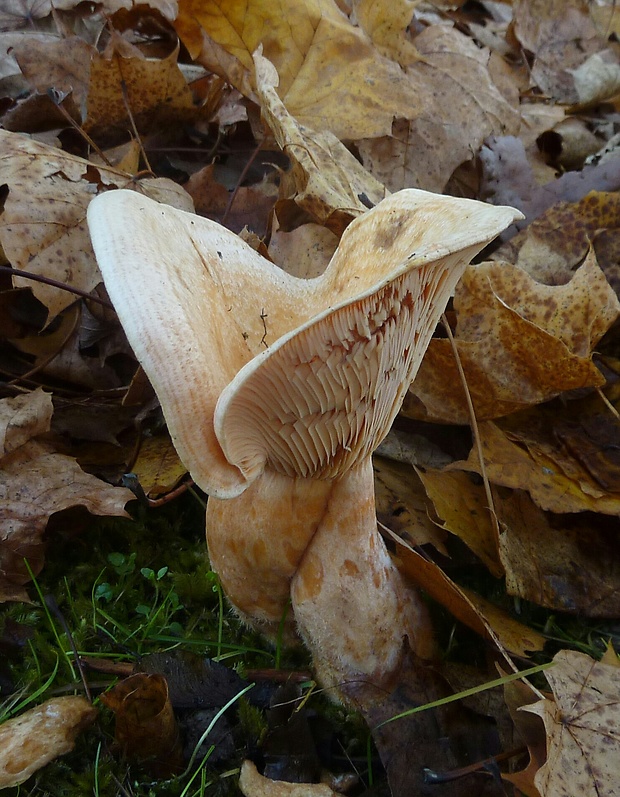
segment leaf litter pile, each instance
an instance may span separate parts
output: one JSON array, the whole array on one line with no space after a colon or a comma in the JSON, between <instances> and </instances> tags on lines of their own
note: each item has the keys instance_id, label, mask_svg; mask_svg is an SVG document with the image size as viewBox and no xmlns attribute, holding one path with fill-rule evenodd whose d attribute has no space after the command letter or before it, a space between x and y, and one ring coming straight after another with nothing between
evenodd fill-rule
<instances>
[{"instance_id":1,"label":"leaf litter pile","mask_svg":"<svg viewBox=\"0 0 620 797\"><path fill-rule=\"evenodd\" d=\"M464 2L405 0L101 0L0 0L0 460L0 788L21 795L428 795L604 796L618 793L620 594L620 369L620 11L612 0L529 0ZM307 329L324 333L307 364L354 345L331 340L323 322L364 301L354 283L382 262L437 250L432 262L473 245L483 250L463 272L439 325L429 311L431 340L414 379L400 384L390 433L366 444L365 458L373 451L375 524L370 466L281 476L273 450L254 475L255 459L237 467L231 451L246 446L244 418L264 412L251 402ZM367 573L345 558L331 602L324 598L334 539L351 531L350 505L318 540L297 539L315 514L321 531L347 489L372 512L367 547L383 551L380 565L366 557ZM434 209L403 257L385 219L403 201ZM193 316L194 268L205 270L228 302ZM325 273L310 301L271 299L269 280L298 289ZM477 235L468 208L503 220ZM295 485L279 511L269 479ZM405 188L458 197L457 205L419 194ZM335 421L317 445L334 448ZM357 234L365 243L363 262L352 257ZM246 290L231 294L225 267ZM211 563L203 539L207 501ZM438 319L449 296L430 304ZM484 212L459 198L485 201ZM417 209L398 222L406 230ZM344 270L331 278L330 259ZM205 347L222 330L215 352Z\"/></svg>"}]
</instances>

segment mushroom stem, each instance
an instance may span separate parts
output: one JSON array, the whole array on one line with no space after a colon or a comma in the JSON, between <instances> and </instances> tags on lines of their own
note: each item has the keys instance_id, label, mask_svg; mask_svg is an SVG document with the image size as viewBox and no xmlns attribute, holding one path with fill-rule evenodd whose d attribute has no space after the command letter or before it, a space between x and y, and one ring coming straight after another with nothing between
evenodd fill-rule
<instances>
[{"instance_id":1,"label":"mushroom stem","mask_svg":"<svg viewBox=\"0 0 620 797\"><path fill-rule=\"evenodd\" d=\"M434 651L432 627L424 604L418 594L404 583L377 529L374 494L374 479L371 457L366 457L360 464L334 482L325 514L300 563L291 585L292 605L300 633L312 653L321 684L338 687L340 691L346 682L364 680L378 686L385 685L399 668L406 645L405 636L416 654L423 659L432 658Z\"/></svg>"},{"instance_id":2,"label":"mushroom stem","mask_svg":"<svg viewBox=\"0 0 620 797\"><path fill-rule=\"evenodd\" d=\"M258 625L265 634L275 636L290 597L290 582L305 551L325 513L332 488L332 481L294 478L267 469L239 496L228 500L209 497L207 508L207 540L211 567L217 572L225 592L238 613L249 625Z\"/></svg>"}]
</instances>

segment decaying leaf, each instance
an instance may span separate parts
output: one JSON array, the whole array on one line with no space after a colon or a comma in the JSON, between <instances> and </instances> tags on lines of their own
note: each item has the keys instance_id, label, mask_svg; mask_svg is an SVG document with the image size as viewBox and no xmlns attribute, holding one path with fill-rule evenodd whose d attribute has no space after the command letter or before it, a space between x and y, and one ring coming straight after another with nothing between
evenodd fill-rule
<instances>
[{"instance_id":1,"label":"decaying leaf","mask_svg":"<svg viewBox=\"0 0 620 797\"><path fill-rule=\"evenodd\" d=\"M85 506L92 514L126 516L124 506L133 496L128 490L110 486L83 471L72 457L56 453L50 444L31 438L48 430L52 412L51 395L38 390L29 396L0 400L0 428L4 429L4 454L0 459L0 520L2 527L0 534L0 600L23 600L28 598L22 586L31 579L23 559L28 561L33 572L39 572L43 563L43 546L42 537L50 514L76 505Z\"/></svg>"},{"instance_id":2,"label":"decaying leaf","mask_svg":"<svg viewBox=\"0 0 620 797\"><path fill-rule=\"evenodd\" d=\"M154 497L168 492L174 488L188 471L181 463L168 434L145 438L141 444L137 458L132 470L136 475L142 488L147 496Z\"/></svg>"},{"instance_id":3,"label":"decaying leaf","mask_svg":"<svg viewBox=\"0 0 620 797\"><path fill-rule=\"evenodd\" d=\"M254 97L252 55L261 43L264 56L273 63L280 77L279 93L289 113L300 123L321 131L329 130L341 140L388 135L394 118L415 101L406 75L399 64L381 55L363 30L353 25L332 0L227 0L225 15L221 13L219 0L181 0L175 27L181 39L192 55L207 68L224 77L244 95Z\"/></svg>"},{"instance_id":4,"label":"decaying leaf","mask_svg":"<svg viewBox=\"0 0 620 797\"><path fill-rule=\"evenodd\" d=\"M620 244L620 196L618 192L592 191L575 203L559 202L551 207L523 231L494 254L496 258L504 257L513 262L540 282L549 285L559 285L569 281L578 265L584 260L591 245L596 255L599 266L616 292L620 291L620 271L617 255Z\"/></svg>"},{"instance_id":5,"label":"decaying leaf","mask_svg":"<svg viewBox=\"0 0 620 797\"><path fill-rule=\"evenodd\" d=\"M445 531L429 517L425 490L417 474L410 464L391 461L383 457L373 456L373 463L375 478L375 498L378 521L412 545L419 546L430 543L440 552L445 553Z\"/></svg>"},{"instance_id":6,"label":"decaying leaf","mask_svg":"<svg viewBox=\"0 0 620 797\"><path fill-rule=\"evenodd\" d=\"M549 445L545 438L544 425L546 420L544 415L538 417L538 435L534 435L528 425L536 419L526 413L517 417L528 426L520 430L516 419L508 430L491 421L480 422L479 429L487 476L492 483L515 489L528 491L537 505L544 510L560 513L592 511L615 516L620 512L620 494L608 492L601 487L574 457L558 448ZM477 454L474 449L466 463L455 463L453 467L480 472Z\"/></svg>"},{"instance_id":7,"label":"decaying leaf","mask_svg":"<svg viewBox=\"0 0 620 797\"><path fill-rule=\"evenodd\" d=\"M571 71L584 63L589 55L600 50L602 43L588 14L587 4L581 0L516 0L515 7L514 31L522 46L535 55L531 78L543 91L557 101L567 103L576 103L579 98Z\"/></svg>"},{"instance_id":8,"label":"decaying leaf","mask_svg":"<svg viewBox=\"0 0 620 797\"><path fill-rule=\"evenodd\" d=\"M159 178L132 183L131 176L115 170L96 166L83 159L15 133L0 131L0 184L7 184L10 189L0 216L0 246L13 267L47 277L87 292L91 291L102 281L91 247L85 220L87 205L98 191L118 187L132 187L152 197L188 210L193 210L190 198L179 186L164 178ZM73 294L53 286L36 283L21 277L14 277L14 285L21 287L30 287L37 298L49 309L49 321L76 299ZM33 205L33 196L38 198Z\"/></svg>"},{"instance_id":9,"label":"decaying leaf","mask_svg":"<svg viewBox=\"0 0 620 797\"><path fill-rule=\"evenodd\" d=\"M575 651L563 650L554 657L555 666L546 671L545 675L553 691L554 699L540 701L523 709L542 717L547 733L547 760L535 776L535 783L543 797L573 797L576 793L588 797L617 794L617 763L620 758L620 694L617 667L597 662L586 655Z\"/></svg>"},{"instance_id":10,"label":"decaying leaf","mask_svg":"<svg viewBox=\"0 0 620 797\"><path fill-rule=\"evenodd\" d=\"M458 315L456 342L477 419L493 418L545 401L565 391L604 384L604 378L591 359L593 348L620 314L620 304L591 253L567 285L550 286L537 283L524 271L507 263L486 263L468 268L456 291L454 305ZM452 423L469 423L469 416L464 389L458 386L461 381L450 341L436 338L431 343L404 408L404 414Z\"/></svg>"},{"instance_id":11,"label":"decaying leaf","mask_svg":"<svg viewBox=\"0 0 620 797\"><path fill-rule=\"evenodd\" d=\"M510 617L508 614L471 591L463 589L456 584L435 564L413 550L407 545L399 544L397 550L402 570L421 588L435 600L442 604L458 619L481 636L494 642L498 648L506 650L515 655L526 656L533 651L542 650L546 641L542 635Z\"/></svg>"},{"instance_id":12,"label":"decaying leaf","mask_svg":"<svg viewBox=\"0 0 620 797\"><path fill-rule=\"evenodd\" d=\"M73 749L77 735L91 724L97 716L97 710L83 697L66 696L53 698L0 725L0 790L21 784L39 769L57 757L66 754Z\"/></svg>"},{"instance_id":13,"label":"decaying leaf","mask_svg":"<svg viewBox=\"0 0 620 797\"><path fill-rule=\"evenodd\" d=\"M482 486L474 484L467 474L427 469L424 473L420 470L419 475L428 496L433 504L437 519L441 527L459 537L484 563L494 576L499 577L504 573L499 559L496 536L488 508L488 500Z\"/></svg>"},{"instance_id":14,"label":"decaying leaf","mask_svg":"<svg viewBox=\"0 0 620 797\"><path fill-rule=\"evenodd\" d=\"M85 128L94 134L106 129L121 129L129 124L128 107L139 131L145 132L165 126L191 122L199 115L199 108L194 102L192 93L177 63L178 49L162 60L146 59L137 47L132 47L118 35L103 55L95 54L90 69L90 81Z\"/></svg>"},{"instance_id":15,"label":"decaying leaf","mask_svg":"<svg viewBox=\"0 0 620 797\"><path fill-rule=\"evenodd\" d=\"M162 675L139 673L123 680L101 697L103 703L115 713L115 741L125 757L142 761L157 777L165 777L179 771L181 763L181 747L179 731L169 697L166 679Z\"/></svg>"}]
</instances>

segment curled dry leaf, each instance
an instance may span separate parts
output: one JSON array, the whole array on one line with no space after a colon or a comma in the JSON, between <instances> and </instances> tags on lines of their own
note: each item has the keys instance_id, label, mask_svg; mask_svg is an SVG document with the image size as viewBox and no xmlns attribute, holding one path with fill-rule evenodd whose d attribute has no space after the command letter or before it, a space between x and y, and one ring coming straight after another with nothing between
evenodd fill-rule
<instances>
[{"instance_id":1,"label":"curled dry leaf","mask_svg":"<svg viewBox=\"0 0 620 797\"><path fill-rule=\"evenodd\" d=\"M179 730L168 694L167 680L161 675L155 674L138 673L125 679L101 696L102 702L115 713L115 741L124 756L144 762L153 773L160 777L168 777L179 770L181 763L181 746Z\"/></svg>"},{"instance_id":2,"label":"curled dry leaf","mask_svg":"<svg viewBox=\"0 0 620 797\"><path fill-rule=\"evenodd\" d=\"M73 749L77 735L92 723L97 715L97 710L85 698L77 696L65 696L51 699L0 725L0 790L21 784L39 769L54 759L69 752Z\"/></svg>"},{"instance_id":3,"label":"curled dry leaf","mask_svg":"<svg viewBox=\"0 0 620 797\"><path fill-rule=\"evenodd\" d=\"M49 444L31 438L48 430L52 411L51 395L36 391L28 396L0 400L0 429L4 430L5 453L0 459L0 521L2 528L0 535L0 600L27 600L23 586L30 578L24 563L25 557L34 573L40 571L43 563L43 546L42 537L49 517L52 513L77 505L84 506L94 514L125 516L124 505L134 496L126 489L113 487L82 471L73 458L56 453Z\"/></svg>"},{"instance_id":4,"label":"curled dry leaf","mask_svg":"<svg viewBox=\"0 0 620 797\"><path fill-rule=\"evenodd\" d=\"M325 784L295 783L272 780L261 775L252 761L246 760L242 765L239 783L241 791L245 797L335 797L336 793Z\"/></svg>"},{"instance_id":5,"label":"curled dry leaf","mask_svg":"<svg viewBox=\"0 0 620 797\"><path fill-rule=\"evenodd\" d=\"M523 710L539 715L543 720L547 734L547 761L536 774L535 784L543 797L573 797L576 793L588 797L617 794L617 763L620 758L620 693L617 667L597 662L586 655L575 651L562 650L554 658L555 666L546 671L545 675L553 692L553 700L545 699L533 705L524 706Z\"/></svg>"},{"instance_id":6,"label":"curled dry leaf","mask_svg":"<svg viewBox=\"0 0 620 797\"><path fill-rule=\"evenodd\" d=\"M604 384L604 378L591 359L593 349L620 314L620 303L597 264L591 252L567 285L549 286L538 283L519 267L504 263L488 262L468 269L455 292L454 306L458 316L456 343L477 418L482 419L498 417L547 400L565 391ZM469 424L469 413L451 343L445 339L435 339L431 343L403 410L406 415L453 423Z\"/></svg>"},{"instance_id":7,"label":"curled dry leaf","mask_svg":"<svg viewBox=\"0 0 620 797\"><path fill-rule=\"evenodd\" d=\"M275 90L278 84L278 75L273 65L259 53L254 54L256 73L257 92L261 103L263 117L273 131L280 147L292 160L292 172L281 188L281 194L286 197L292 196L297 204L319 222L337 234L341 234L352 218L366 211L369 205L376 205L386 194L385 188L366 171L340 141L329 131L318 132L299 125L289 113Z\"/></svg>"},{"instance_id":8,"label":"curled dry leaf","mask_svg":"<svg viewBox=\"0 0 620 797\"><path fill-rule=\"evenodd\" d=\"M169 179L161 178L133 183L131 176L119 171L95 165L83 159L37 142L25 136L0 130L0 184L7 184L9 189L0 217L0 244L12 267L53 279L86 292L92 291L102 280L92 250L86 226L86 207L99 190L127 185L156 198L189 210L193 209L190 197ZM49 310L48 322L76 299L73 293L19 277L14 277L15 286L31 288L34 294Z\"/></svg>"}]
</instances>

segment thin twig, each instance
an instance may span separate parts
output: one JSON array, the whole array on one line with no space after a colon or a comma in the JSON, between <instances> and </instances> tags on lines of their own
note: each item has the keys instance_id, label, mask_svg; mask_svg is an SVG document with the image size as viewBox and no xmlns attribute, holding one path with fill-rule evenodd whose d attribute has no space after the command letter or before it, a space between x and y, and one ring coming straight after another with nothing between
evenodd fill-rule
<instances>
[{"instance_id":1,"label":"thin twig","mask_svg":"<svg viewBox=\"0 0 620 797\"><path fill-rule=\"evenodd\" d=\"M88 700L92 703L92 696L83 671L83 665L77 650L73 636L63 615L53 595L49 594L44 597L45 603L49 611L53 613L63 630L71 647L77 668L80 674L85 694Z\"/></svg>"},{"instance_id":2,"label":"thin twig","mask_svg":"<svg viewBox=\"0 0 620 797\"><path fill-rule=\"evenodd\" d=\"M80 289L62 282L26 271L8 266L0 266L0 272L8 273L20 277L52 286L76 295L80 297L97 303L109 309L114 309L113 305L107 300L100 298Z\"/></svg>"},{"instance_id":3,"label":"thin twig","mask_svg":"<svg viewBox=\"0 0 620 797\"><path fill-rule=\"evenodd\" d=\"M259 143L251 155L240 175L234 190L230 197L220 223L225 226L227 219L242 183L262 147L262 142Z\"/></svg>"},{"instance_id":4,"label":"thin twig","mask_svg":"<svg viewBox=\"0 0 620 797\"><path fill-rule=\"evenodd\" d=\"M469 412L472 431L474 438L480 466L480 474L483 480L484 488L488 503L488 507L496 539L496 543L499 547L500 530L489 481L486 471L481 441L478 424L470 392L455 341L445 313L442 313L442 321L451 345L457 367L464 391Z\"/></svg>"},{"instance_id":5,"label":"thin twig","mask_svg":"<svg viewBox=\"0 0 620 797\"><path fill-rule=\"evenodd\" d=\"M133 133L138 144L147 169L150 174L154 174L149 161L141 138L138 132L133 113L130 107L126 83L123 77L121 80L121 89L123 101L131 124ZM122 68L119 60L118 67L122 75Z\"/></svg>"},{"instance_id":6,"label":"thin twig","mask_svg":"<svg viewBox=\"0 0 620 797\"><path fill-rule=\"evenodd\" d=\"M85 140L88 144L98 155L109 168L114 168L112 164L101 149L81 126L75 121L62 104L65 98L66 94L60 95L55 89L50 89L46 92L48 97L54 104L65 118L71 125Z\"/></svg>"}]
</instances>

